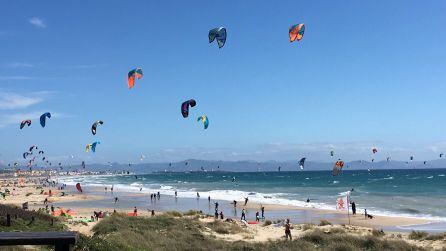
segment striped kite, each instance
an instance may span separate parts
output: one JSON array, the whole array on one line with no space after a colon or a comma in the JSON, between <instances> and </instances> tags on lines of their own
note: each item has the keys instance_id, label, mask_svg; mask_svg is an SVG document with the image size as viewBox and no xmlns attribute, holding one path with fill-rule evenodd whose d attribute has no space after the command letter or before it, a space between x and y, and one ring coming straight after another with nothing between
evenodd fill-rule
<instances>
[{"instance_id":1,"label":"striped kite","mask_svg":"<svg viewBox=\"0 0 446 251\"><path fill-rule=\"evenodd\" d=\"M304 23L300 23L302 24L297 24L292 26L289 28L289 32L290 42L299 41L302 39L305 31L305 27Z\"/></svg>"}]
</instances>

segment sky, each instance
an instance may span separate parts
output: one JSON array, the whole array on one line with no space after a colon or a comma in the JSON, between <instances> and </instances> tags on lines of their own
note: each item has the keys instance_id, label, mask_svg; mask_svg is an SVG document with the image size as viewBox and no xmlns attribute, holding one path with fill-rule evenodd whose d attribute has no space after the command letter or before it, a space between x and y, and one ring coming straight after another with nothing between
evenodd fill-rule
<instances>
[{"instance_id":1,"label":"sky","mask_svg":"<svg viewBox=\"0 0 446 251\"><path fill-rule=\"evenodd\" d=\"M213 160L291 160L305 156L311 160L330 161L329 151L334 150L339 157L347 160L392 158L406 161L412 154L417 159L436 159L441 152L446 151L446 119L444 115L446 86L446 1L434 1L279 1L133 1L106 0L84 3L73 1L17 1L0 1L0 160L4 163L22 160L20 155L32 145L38 145L54 161L78 162L82 160L99 163L114 161L125 163L138 162L142 154L147 162L179 161L190 158ZM222 50L214 43L208 44L208 30L221 26L227 27L228 37ZM296 23L306 23L305 37L299 42L289 43L288 28ZM126 87L127 71L142 66L144 74L131 91ZM186 120L180 115L180 104L191 97L198 101ZM44 111L53 113L45 128L39 127L38 118ZM85 145L95 141L101 142L94 154L85 152ZM95 136L90 133L91 124L97 120L105 121ZM201 115L208 115L210 124L207 130L195 120ZM19 122L25 119L32 119L32 126L19 130ZM373 147L379 150L375 157L370 153Z\"/></svg>"}]
</instances>

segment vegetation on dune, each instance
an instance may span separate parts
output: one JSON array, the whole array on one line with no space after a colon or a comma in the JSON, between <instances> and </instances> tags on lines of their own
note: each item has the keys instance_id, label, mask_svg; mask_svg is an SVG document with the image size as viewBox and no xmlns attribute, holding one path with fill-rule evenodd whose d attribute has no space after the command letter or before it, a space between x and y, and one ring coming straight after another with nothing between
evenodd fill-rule
<instances>
[{"instance_id":1,"label":"vegetation on dune","mask_svg":"<svg viewBox=\"0 0 446 251\"><path fill-rule=\"evenodd\" d=\"M432 234L422 231L413 231L408 235L409 239L416 240L429 240L433 241L440 240L446 240L446 233Z\"/></svg>"},{"instance_id":2,"label":"vegetation on dune","mask_svg":"<svg viewBox=\"0 0 446 251\"><path fill-rule=\"evenodd\" d=\"M319 226L323 226L332 225L332 223L324 219L320 221Z\"/></svg>"},{"instance_id":3,"label":"vegetation on dune","mask_svg":"<svg viewBox=\"0 0 446 251\"><path fill-rule=\"evenodd\" d=\"M210 229L215 232L220 231L230 234L246 230L233 227L234 224L216 220L212 222L203 223L193 217L176 217L166 214L149 218L141 217L131 217L121 214L116 214L111 217L104 219L93 228L94 235L90 237L81 236L75 250L248 250L261 250L265 251L274 250L280 251L291 250L412 250L424 250L399 240L388 240L374 236L355 236L348 234L341 228L332 228L328 232L316 228L308 229L303 236L296 238L292 241L281 240L262 243L251 243L242 241L230 242L218 239L211 235L205 234Z\"/></svg>"},{"instance_id":4,"label":"vegetation on dune","mask_svg":"<svg viewBox=\"0 0 446 251\"><path fill-rule=\"evenodd\" d=\"M56 218L46 213L31 211L24 210L15 206L7 205L0 205L0 232L25 231L59 231L65 228L63 224ZM7 217L9 213L10 217L11 226L7 226Z\"/></svg>"}]
</instances>

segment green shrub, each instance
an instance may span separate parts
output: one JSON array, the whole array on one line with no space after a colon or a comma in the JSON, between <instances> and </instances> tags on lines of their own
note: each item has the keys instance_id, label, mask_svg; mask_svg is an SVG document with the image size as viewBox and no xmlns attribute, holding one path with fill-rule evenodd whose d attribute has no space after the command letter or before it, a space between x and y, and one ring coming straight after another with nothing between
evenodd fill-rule
<instances>
[{"instance_id":1,"label":"green shrub","mask_svg":"<svg viewBox=\"0 0 446 251\"><path fill-rule=\"evenodd\" d=\"M180 212L176 211L169 211L164 213L167 215L169 215L175 217L182 217L182 214Z\"/></svg>"},{"instance_id":2,"label":"green shrub","mask_svg":"<svg viewBox=\"0 0 446 251\"><path fill-rule=\"evenodd\" d=\"M268 226L272 224L271 220L266 220L263 225L264 226Z\"/></svg>"},{"instance_id":3,"label":"green shrub","mask_svg":"<svg viewBox=\"0 0 446 251\"><path fill-rule=\"evenodd\" d=\"M419 231L413 231L408 235L409 239L416 240L421 240L425 238L429 235L427 232Z\"/></svg>"},{"instance_id":4,"label":"green shrub","mask_svg":"<svg viewBox=\"0 0 446 251\"><path fill-rule=\"evenodd\" d=\"M190 210L184 213L183 214L183 215L188 216L200 215L201 214L200 211L192 210Z\"/></svg>"},{"instance_id":5,"label":"green shrub","mask_svg":"<svg viewBox=\"0 0 446 251\"><path fill-rule=\"evenodd\" d=\"M314 224L310 223L307 223L302 225L302 230L304 231L309 230L314 228Z\"/></svg>"},{"instance_id":6,"label":"green shrub","mask_svg":"<svg viewBox=\"0 0 446 251\"><path fill-rule=\"evenodd\" d=\"M324 226L331 225L333 224L328 221L324 219L320 221L319 226Z\"/></svg>"},{"instance_id":7,"label":"green shrub","mask_svg":"<svg viewBox=\"0 0 446 251\"><path fill-rule=\"evenodd\" d=\"M377 229L373 229L372 231L372 235L376 237L381 237L385 235L384 231L382 229L378 230Z\"/></svg>"}]
</instances>

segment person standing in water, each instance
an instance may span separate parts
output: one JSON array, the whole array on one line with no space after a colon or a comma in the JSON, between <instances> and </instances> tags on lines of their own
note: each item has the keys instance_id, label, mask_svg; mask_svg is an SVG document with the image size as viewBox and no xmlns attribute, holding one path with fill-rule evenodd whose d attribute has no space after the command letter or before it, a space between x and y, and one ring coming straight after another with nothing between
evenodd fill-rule
<instances>
[{"instance_id":1,"label":"person standing in water","mask_svg":"<svg viewBox=\"0 0 446 251\"><path fill-rule=\"evenodd\" d=\"M245 220L246 222L246 215L244 207L242 210L241 216L241 220Z\"/></svg>"},{"instance_id":2,"label":"person standing in water","mask_svg":"<svg viewBox=\"0 0 446 251\"><path fill-rule=\"evenodd\" d=\"M261 215L262 219L266 218L264 216L264 211L265 209L263 205L261 207Z\"/></svg>"},{"instance_id":3,"label":"person standing in water","mask_svg":"<svg viewBox=\"0 0 446 251\"><path fill-rule=\"evenodd\" d=\"M177 197L177 191L175 189L175 197Z\"/></svg>"},{"instance_id":4,"label":"person standing in water","mask_svg":"<svg viewBox=\"0 0 446 251\"><path fill-rule=\"evenodd\" d=\"M197 192L197 198L200 198L199 192Z\"/></svg>"},{"instance_id":5,"label":"person standing in water","mask_svg":"<svg viewBox=\"0 0 446 251\"><path fill-rule=\"evenodd\" d=\"M237 206L237 201L235 199L233 202L234 208L238 207Z\"/></svg>"},{"instance_id":6,"label":"person standing in water","mask_svg":"<svg viewBox=\"0 0 446 251\"><path fill-rule=\"evenodd\" d=\"M259 212L256 212L256 222L259 222L260 220L260 216Z\"/></svg>"},{"instance_id":7,"label":"person standing in water","mask_svg":"<svg viewBox=\"0 0 446 251\"><path fill-rule=\"evenodd\" d=\"M219 203L217 202L215 202L215 210L218 211L218 209Z\"/></svg>"},{"instance_id":8,"label":"person standing in water","mask_svg":"<svg viewBox=\"0 0 446 251\"><path fill-rule=\"evenodd\" d=\"M248 202L248 197L246 197L245 200L245 204L244 205L246 206Z\"/></svg>"}]
</instances>

